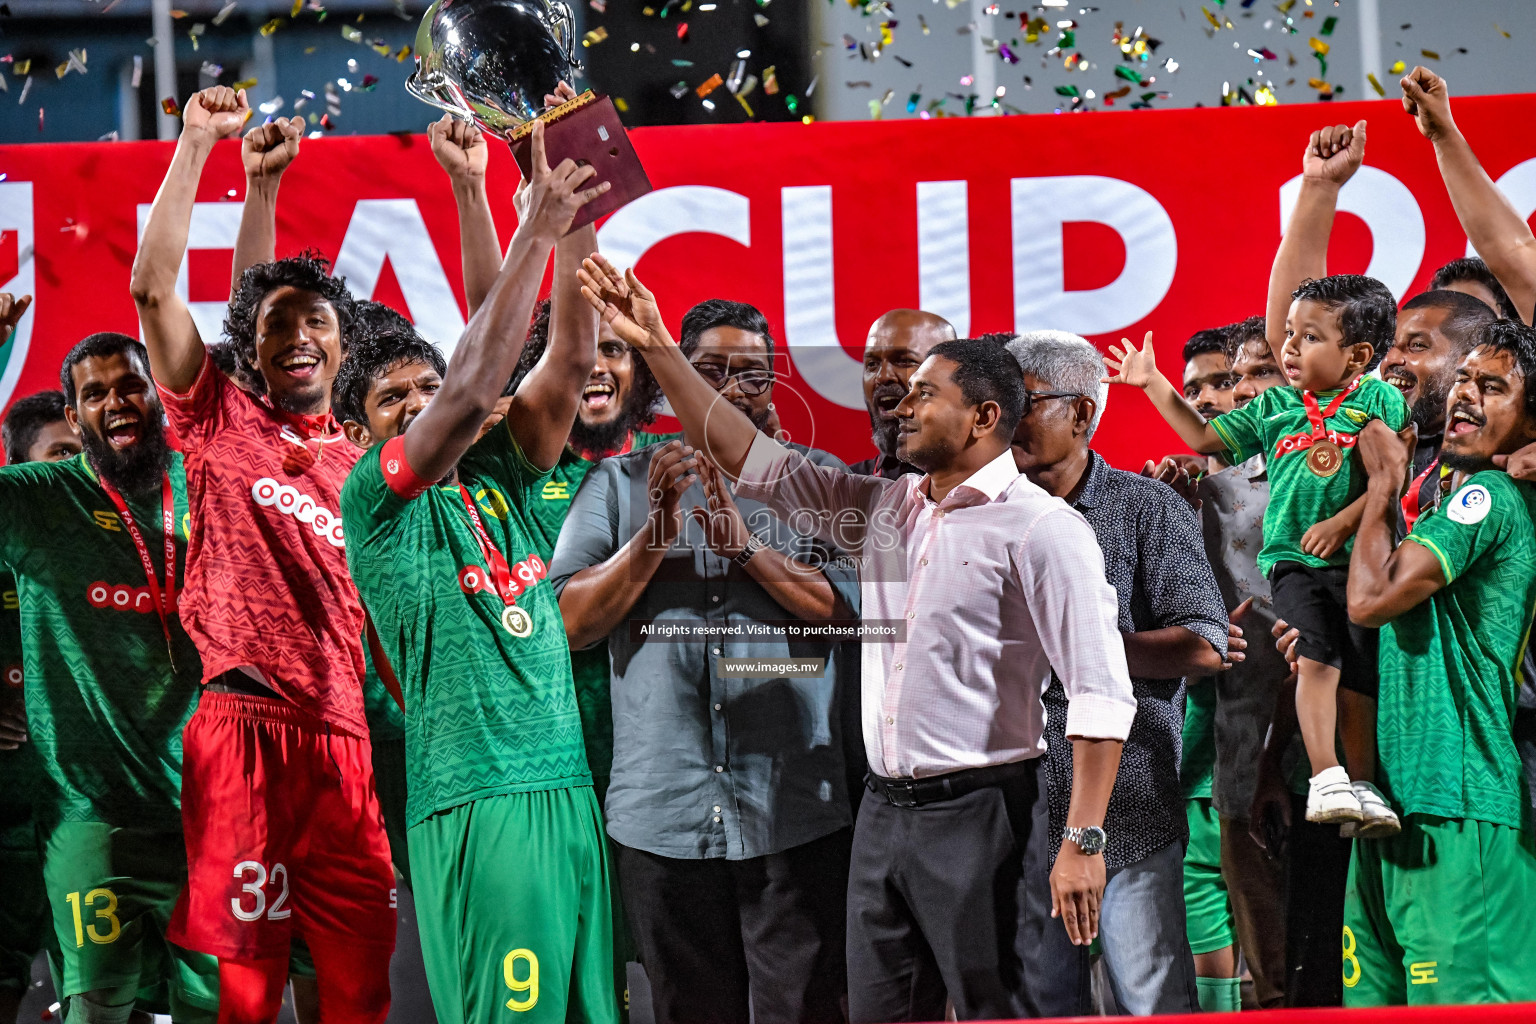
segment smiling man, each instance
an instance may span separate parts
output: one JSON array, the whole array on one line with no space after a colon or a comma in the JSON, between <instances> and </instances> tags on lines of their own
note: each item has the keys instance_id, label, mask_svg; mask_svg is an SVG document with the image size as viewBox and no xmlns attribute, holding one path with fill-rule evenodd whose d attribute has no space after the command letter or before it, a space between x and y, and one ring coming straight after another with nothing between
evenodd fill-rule
<instances>
[{"instance_id":1,"label":"smiling man","mask_svg":"<svg viewBox=\"0 0 1536 1024\"><path fill-rule=\"evenodd\" d=\"M921 471L899 459L896 454L899 421L894 411L907 393L910 379L934 345L957 338L950 322L935 314L911 309L894 309L882 315L869 328L863 360L862 385L877 456L849 466L853 473L889 478Z\"/></svg>"},{"instance_id":2,"label":"smiling man","mask_svg":"<svg viewBox=\"0 0 1536 1024\"><path fill-rule=\"evenodd\" d=\"M293 935L305 940L318 971L321 1015L328 1020L376 1022L388 1015L388 963L395 938L394 874L374 788L363 696L363 610L347 570L339 501L342 484L359 455L330 412L331 382L341 363L353 300L318 259L302 257L255 264L242 273L226 322L243 388L217 370L174 283L186 249L198 179L215 142L235 134L250 114L244 94L216 86L188 99L177 149L145 227L130 281L157 383L184 448L196 541L190 551L182 614L203 659L205 694L186 730L185 819L190 878L172 930L179 941L221 958L221 1011L228 1022L269 1022L277 1013Z\"/></svg>"},{"instance_id":3,"label":"smiling man","mask_svg":"<svg viewBox=\"0 0 1536 1024\"><path fill-rule=\"evenodd\" d=\"M1459 367L1449 397L1442 462L1453 470L1452 495L1420 518L1404 542L1394 547L1395 502L1409 463L1403 445L1384 425L1369 424L1358 442L1369 477L1366 509L1350 562L1348 590L1350 618L1381 629L1378 737L1381 785L1403 817L1403 831L1394 838L1355 844L1346 899L1343 980L1345 1005L1488 1003L1536 999L1536 949L1529 941L1529 908L1536 903L1536 843L1513 734L1521 653L1536 604L1536 489L1494 469L1494 459L1536 441L1536 330L1505 319L1485 328L1477 346Z\"/></svg>"},{"instance_id":4,"label":"smiling man","mask_svg":"<svg viewBox=\"0 0 1536 1024\"><path fill-rule=\"evenodd\" d=\"M62 957L61 993L73 1022L122 1024L135 1008L173 1012L178 1021L211 1021L217 1012L216 962L166 940L173 907L187 875L181 821L182 731L196 703L201 664L175 610L186 546L186 492L181 457L168 448L143 346L125 335L104 333L86 337L66 356L60 373L69 423L83 441L84 453L58 462L36 462L0 468L0 558L16 572L23 636L23 683L31 738L48 784L37 788L34 807L54 930ZM169 983L170 1004L140 1000L140 991ZM13 895L7 875L5 902Z\"/></svg>"}]
</instances>

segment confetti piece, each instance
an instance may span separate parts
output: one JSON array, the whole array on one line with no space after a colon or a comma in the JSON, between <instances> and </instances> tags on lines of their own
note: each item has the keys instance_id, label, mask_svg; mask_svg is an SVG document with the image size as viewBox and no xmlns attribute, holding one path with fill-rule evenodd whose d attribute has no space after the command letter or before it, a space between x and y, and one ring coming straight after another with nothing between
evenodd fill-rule
<instances>
[{"instance_id":1,"label":"confetti piece","mask_svg":"<svg viewBox=\"0 0 1536 1024\"><path fill-rule=\"evenodd\" d=\"M205 34L207 26L206 23L199 22L194 24L189 31L189 36L195 39L197 37Z\"/></svg>"},{"instance_id":2,"label":"confetti piece","mask_svg":"<svg viewBox=\"0 0 1536 1024\"><path fill-rule=\"evenodd\" d=\"M1396 75L1402 74L1406 70L1406 65L1404 61L1398 59L1389 69L1389 73Z\"/></svg>"},{"instance_id":3,"label":"confetti piece","mask_svg":"<svg viewBox=\"0 0 1536 1024\"><path fill-rule=\"evenodd\" d=\"M381 39L376 39L369 44L371 49L375 52L384 57L390 56L391 48L387 42Z\"/></svg>"},{"instance_id":4,"label":"confetti piece","mask_svg":"<svg viewBox=\"0 0 1536 1024\"><path fill-rule=\"evenodd\" d=\"M402 46L400 50L396 52L394 58L397 63L403 63L411 54L411 48L408 46Z\"/></svg>"},{"instance_id":5,"label":"confetti piece","mask_svg":"<svg viewBox=\"0 0 1536 1024\"><path fill-rule=\"evenodd\" d=\"M293 0L290 12L290 18L297 18L303 7L303 0Z\"/></svg>"},{"instance_id":6,"label":"confetti piece","mask_svg":"<svg viewBox=\"0 0 1536 1024\"><path fill-rule=\"evenodd\" d=\"M335 126L332 122L330 114L328 113L321 116L319 123L324 130L329 131L333 130Z\"/></svg>"},{"instance_id":7,"label":"confetti piece","mask_svg":"<svg viewBox=\"0 0 1536 1024\"><path fill-rule=\"evenodd\" d=\"M1309 46L1320 56L1326 56L1330 50L1330 45L1315 37L1309 39Z\"/></svg>"},{"instance_id":8,"label":"confetti piece","mask_svg":"<svg viewBox=\"0 0 1536 1024\"><path fill-rule=\"evenodd\" d=\"M919 25L924 36L930 35L930 29L924 17L920 14L918 17Z\"/></svg>"},{"instance_id":9,"label":"confetti piece","mask_svg":"<svg viewBox=\"0 0 1536 1024\"><path fill-rule=\"evenodd\" d=\"M1379 81L1373 73L1367 73L1367 79L1373 90L1380 96L1385 97L1385 90Z\"/></svg>"},{"instance_id":10,"label":"confetti piece","mask_svg":"<svg viewBox=\"0 0 1536 1024\"><path fill-rule=\"evenodd\" d=\"M713 100L705 99L701 101L702 105L706 110L713 111L717 108Z\"/></svg>"},{"instance_id":11,"label":"confetti piece","mask_svg":"<svg viewBox=\"0 0 1536 1024\"><path fill-rule=\"evenodd\" d=\"M629 105L625 99L621 97L615 97L613 100L615 107L620 113L627 113L629 109Z\"/></svg>"},{"instance_id":12,"label":"confetti piece","mask_svg":"<svg viewBox=\"0 0 1536 1024\"><path fill-rule=\"evenodd\" d=\"M694 62L690 60L678 59L673 59L671 62L674 67L694 67Z\"/></svg>"},{"instance_id":13,"label":"confetti piece","mask_svg":"<svg viewBox=\"0 0 1536 1024\"><path fill-rule=\"evenodd\" d=\"M361 43L363 39L362 31L350 25L344 25L341 29L341 34L343 38L350 42L357 43Z\"/></svg>"},{"instance_id":14,"label":"confetti piece","mask_svg":"<svg viewBox=\"0 0 1536 1024\"><path fill-rule=\"evenodd\" d=\"M744 95L739 93L734 96L741 107L742 107L748 118L754 118L755 114L751 106L748 104Z\"/></svg>"},{"instance_id":15,"label":"confetti piece","mask_svg":"<svg viewBox=\"0 0 1536 1024\"><path fill-rule=\"evenodd\" d=\"M763 87L766 95L776 95L779 91L779 85L776 76L776 66L771 65L764 70L763 77Z\"/></svg>"},{"instance_id":16,"label":"confetti piece","mask_svg":"<svg viewBox=\"0 0 1536 1024\"><path fill-rule=\"evenodd\" d=\"M1254 101L1255 105L1264 106L1274 106L1278 105L1278 100L1271 85L1265 84L1255 89L1254 96Z\"/></svg>"},{"instance_id":17,"label":"confetti piece","mask_svg":"<svg viewBox=\"0 0 1536 1024\"><path fill-rule=\"evenodd\" d=\"M708 79L696 87L695 91L700 99L706 97L717 88L723 84L723 78L719 73L715 73Z\"/></svg>"},{"instance_id":18,"label":"confetti piece","mask_svg":"<svg viewBox=\"0 0 1536 1024\"><path fill-rule=\"evenodd\" d=\"M1334 16L1328 16L1324 21L1319 31L1319 35L1328 36L1332 34L1339 19Z\"/></svg>"},{"instance_id":19,"label":"confetti piece","mask_svg":"<svg viewBox=\"0 0 1536 1024\"><path fill-rule=\"evenodd\" d=\"M377 76L370 74L365 74L360 88L364 91L373 91L379 81Z\"/></svg>"},{"instance_id":20,"label":"confetti piece","mask_svg":"<svg viewBox=\"0 0 1536 1024\"><path fill-rule=\"evenodd\" d=\"M25 60L19 61L14 63L13 73L18 76L24 76L29 73L31 61L29 58Z\"/></svg>"},{"instance_id":21,"label":"confetti piece","mask_svg":"<svg viewBox=\"0 0 1536 1024\"><path fill-rule=\"evenodd\" d=\"M758 28L766 27L769 23L769 19L759 12L760 13L754 13L754 22Z\"/></svg>"},{"instance_id":22,"label":"confetti piece","mask_svg":"<svg viewBox=\"0 0 1536 1024\"><path fill-rule=\"evenodd\" d=\"M805 96L808 98L813 95L819 80L819 74L814 76L805 91Z\"/></svg>"},{"instance_id":23,"label":"confetti piece","mask_svg":"<svg viewBox=\"0 0 1536 1024\"><path fill-rule=\"evenodd\" d=\"M882 120L882 105L878 99L870 99L868 103L871 118L875 120Z\"/></svg>"},{"instance_id":24,"label":"confetti piece","mask_svg":"<svg viewBox=\"0 0 1536 1024\"><path fill-rule=\"evenodd\" d=\"M179 9L172 9L169 13L172 18L176 20L179 20L187 16L187 12Z\"/></svg>"},{"instance_id":25,"label":"confetti piece","mask_svg":"<svg viewBox=\"0 0 1536 1024\"><path fill-rule=\"evenodd\" d=\"M1426 49L1421 49L1421 55L1429 59L1437 60L1441 59L1439 52Z\"/></svg>"},{"instance_id":26,"label":"confetti piece","mask_svg":"<svg viewBox=\"0 0 1536 1024\"><path fill-rule=\"evenodd\" d=\"M34 77L28 76L25 80L20 94L18 100L18 105L24 105L34 81Z\"/></svg>"},{"instance_id":27,"label":"confetti piece","mask_svg":"<svg viewBox=\"0 0 1536 1024\"><path fill-rule=\"evenodd\" d=\"M687 22L683 22L678 25L676 33L677 39L681 42L687 42L688 38L688 26Z\"/></svg>"},{"instance_id":28,"label":"confetti piece","mask_svg":"<svg viewBox=\"0 0 1536 1024\"><path fill-rule=\"evenodd\" d=\"M243 79L232 84L231 88L238 92L242 90L248 90L255 87L258 83L258 78L252 77L247 79Z\"/></svg>"},{"instance_id":29,"label":"confetti piece","mask_svg":"<svg viewBox=\"0 0 1536 1024\"><path fill-rule=\"evenodd\" d=\"M237 7L237 2L230 2L220 9L212 20L212 24L220 27L224 22Z\"/></svg>"},{"instance_id":30,"label":"confetti piece","mask_svg":"<svg viewBox=\"0 0 1536 1024\"><path fill-rule=\"evenodd\" d=\"M224 71L222 65L209 61L204 61L199 70L200 75L215 79L222 75Z\"/></svg>"},{"instance_id":31,"label":"confetti piece","mask_svg":"<svg viewBox=\"0 0 1536 1024\"><path fill-rule=\"evenodd\" d=\"M1139 85L1144 83L1145 80L1141 73L1130 67L1125 65L1117 65L1114 69L1115 76Z\"/></svg>"},{"instance_id":32,"label":"confetti piece","mask_svg":"<svg viewBox=\"0 0 1536 1024\"><path fill-rule=\"evenodd\" d=\"M1080 97L1080 91L1076 85L1059 85L1054 88L1055 94L1065 97Z\"/></svg>"},{"instance_id":33,"label":"confetti piece","mask_svg":"<svg viewBox=\"0 0 1536 1024\"><path fill-rule=\"evenodd\" d=\"M1318 78L1309 78L1308 81L1309 86L1324 95L1332 95L1333 88L1330 84L1323 80Z\"/></svg>"},{"instance_id":34,"label":"confetti piece","mask_svg":"<svg viewBox=\"0 0 1536 1024\"><path fill-rule=\"evenodd\" d=\"M1221 26L1220 20L1206 8L1202 5L1201 10L1207 20L1213 29L1219 30Z\"/></svg>"},{"instance_id":35,"label":"confetti piece","mask_svg":"<svg viewBox=\"0 0 1536 1024\"><path fill-rule=\"evenodd\" d=\"M591 47L603 41L609 36L606 28L602 26L598 27L585 33L583 37L583 47Z\"/></svg>"},{"instance_id":36,"label":"confetti piece","mask_svg":"<svg viewBox=\"0 0 1536 1024\"><path fill-rule=\"evenodd\" d=\"M260 27L259 31L262 36L269 37L275 33L280 28L283 23L283 19L271 19Z\"/></svg>"},{"instance_id":37,"label":"confetti piece","mask_svg":"<svg viewBox=\"0 0 1536 1024\"><path fill-rule=\"evenodd\" d=\"M1499 34L1505 38L1508 39L1512 38L1511 33L1503 29L1496 23L1494 23L1494 27ZM4 9L4 5L0 5L0 12L7 13L9 12Z\"/></svg>"},{"instance_id":38,"label":"confetti piece","mask_svg":"<svg viewBox=\"0 0 1536 1024\"><path fill-rule=\"evenodd\" d=\"M595 11L599 13L606 13L606 0L589 0L589 6Z\"/></svg>"},{"instance_id":39,"label":"confetti piece","mask_svg":"<svg viewBox=\"0 0 1536 1024\"><path fill-rule=\"evenodd\" d=\"M798 113L799 105L798 99L793 94L787 94L785 100L787 109L792 115Z\"/></svg>"},{"instance_id":40,"label":"confetti piece","mask_svg":"<svg viewBox=\"0 0 1536 1024\"><path fill-rule=\"evenodd\" d=\"M1019 63L1020 58L1005 44L1000 44L998 48L999 55L1004 62L1011 65Z\"/></svg>"},{"instance_id":41,"label":"confetti piece","mask_svg":"<svg viewBox=\"0 0 1536 1024\"><path fill-rule=\"evenodd\" d=\"M98 137L97 142L115 142L119 141L119 134L117 130L113 130L103 135Z\"/></svg>"},{"instance_id":42,"label":"confetti piece","mask_svg":"<svg viewBox=\"0 0 1536 1024\"><path fill-rule=\"evenodd\" d=\"M285 101L281 96L277 96L270 100L262 103L258 107L261 113L269 116L275 114L283 108Z\"/></svg>"},{"instance_id":43,"label":"confetti piece","mask_svg":"<svg viewBox=\"0 0 1536 1024\"><path fill-rule=\"evenodd\" d=\"M167 97L162 99L161 104L163 112L168 116L177 117L181 117L181 111L175 97Z\"/></svg>"},{"instance_id":44,"label":"confetti piece","mask_svg":"<svg viewBox=\"0 0 1536 1024\"><path fill-rule=\"evenodd\" d=\"M143 59L142 55L135 55L133 59L133 68L131 80L131 87L135 89L139 88L141 83L143 70Z\"/></svg>"},{"instance_id":45,"label":"confetti piece","mask_svg":"<svg viewBox=\"0 0 1536 1024\"><path fill-rule=\"evenodd\" d=\"M915 113L921 100L921 95L920 91L914 91L909 96L906 107L908 113Z\"/></svg>"}]
</instances>

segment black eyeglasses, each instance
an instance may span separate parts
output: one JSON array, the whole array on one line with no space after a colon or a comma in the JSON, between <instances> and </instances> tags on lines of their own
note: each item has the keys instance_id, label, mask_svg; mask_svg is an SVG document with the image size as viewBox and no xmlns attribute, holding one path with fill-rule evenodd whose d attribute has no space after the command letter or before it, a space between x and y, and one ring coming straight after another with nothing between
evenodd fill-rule
<instances>
[{"instance_id":1,"label":"black eyeglasses","mask_svg":"<svg viewBox=\"0 0 1536 1024\"><path fill-rule=\"evenodd\" d=\"M1075 398L1085 397L1080 393L1055 391L1026 391L1026 401L1021 415L1026 416L1030 414L1036 399Z\"/></svg>"},{"instance_id":2,"label":"black eyeglasses","mask_svg":"<svg viewBox=\"0 0 1536 1024\"><path fill-rule=\"evenodd\" d=\"M776 379L774 372L755 369L745 369L730 373L717 364L707 363L694 366L696 370L714 390L722 391L733 382L743 394L749 396L760 396L770 389Z\"/></svg>"}]
</instances>

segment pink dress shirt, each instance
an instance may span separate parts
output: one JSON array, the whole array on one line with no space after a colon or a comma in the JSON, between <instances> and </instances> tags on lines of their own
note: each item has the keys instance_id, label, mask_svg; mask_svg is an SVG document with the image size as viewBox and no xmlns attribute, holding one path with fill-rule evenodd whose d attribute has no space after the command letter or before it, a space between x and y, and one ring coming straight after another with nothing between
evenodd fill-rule
<instances>
[{"instance_id":1,"label":"pink dress shirt","mask_svg":"<svg viewBox=\"0 0 1536 1024\"><path fill-rule=\"evenodd\" d=\"M1043 692L1055 670L1069 695L1068 736L1125 740L1136 709L1119 629L1117 593L1106 581L1103 558L1092 530L1080 514L1026 479L1006 451L936 503L928 497L928 476L907 475L892 480L856 475L809 462L803 455L759 434L748 453L736 493L763 502L805 534L813 532L859 560L863 628L862 669L863 734L871 771L889 778L923 777L1035 758L1045 753ZM895 627L896 637L869 636L883 627Z\"/></svg>"}]
</instances>

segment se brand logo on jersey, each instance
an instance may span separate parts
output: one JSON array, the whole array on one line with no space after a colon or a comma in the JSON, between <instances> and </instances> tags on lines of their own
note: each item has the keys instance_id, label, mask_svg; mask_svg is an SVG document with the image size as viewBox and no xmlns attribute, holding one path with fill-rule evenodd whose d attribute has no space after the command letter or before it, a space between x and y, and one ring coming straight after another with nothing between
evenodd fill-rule
<instances>
[{"instance_id":1,"label":"se brand logo on jersey","mask_svg":"<svg viewBox=\"0 0 1536 1024\"><path fill-rule=\"evenodd\" d=\"M562 481L552 481L546 482L543 486L541 494L542 499L547 501L570 500L570 495L567 482Z\"/></svg>"},{"instance_id":2,"label":"se brand logo on jersey","mask_svg":"<svg viewBox=\"0 0 1536 1024\"><path fill-rule=\"evenodd\" d=\"M137 612L141 614L156 614L154 599L149 588L145 586L134 587L123 585L111 585L97 580L88 586L87 597L90 605L95 608ZM179 592L175 597L179 603Z\"/></svg>"},{"instance_id":3,"label":"se brand logo on jersey","mask_svg":"<svg viewBox=\"0 0 1536 1024\"><path fill-rule=\"evenodd\" d=\"M1492 502L1491 494L1486 487L1480 484L1471 484L1464 487L1453 496L1447 510L1447 515L1452 521L1465 525L1473 525L1483 520L1491 510Z\"/></svg>"},{"instance_id":4,"label":"se brand logo on jersey","mask_svg":"<svg viewBox=\"0 0 1536 1024\"><path fill-rule=\"evenodd\" d=\"M251 490L252 498L259 506L271 508L284 515L291 515L300 522L309 525L316 535L325 538L333 547L344 548L343 526L341 518L292 486L280 484L269 476L255 482Z\"/></svg>"},{"instance_id":5,"label":"se brand logo on jersey","mask_svg":"<svg viewBox=\"0 0 1536 1024\"><path fill-rule=\"evenodd\" d=\"M539 580L544 579L547 575L547 567L540 557L535 554L511 567L511 592L514 597L520 595ZM470 594L480 591L495 593L495 586L482 566L464 566L458 573L458 582L463 591Z\"/></svg>"}]
</instances>

